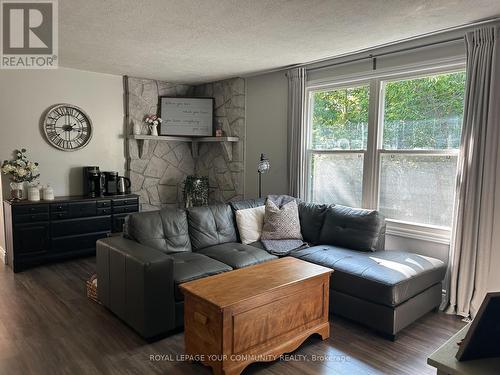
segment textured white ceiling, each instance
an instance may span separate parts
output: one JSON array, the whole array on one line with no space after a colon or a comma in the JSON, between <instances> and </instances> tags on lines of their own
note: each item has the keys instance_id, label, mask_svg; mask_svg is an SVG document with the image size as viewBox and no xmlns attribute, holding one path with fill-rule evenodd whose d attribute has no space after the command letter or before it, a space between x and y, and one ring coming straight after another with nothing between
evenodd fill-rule
<instances>
[{"instance_id":1,"label":"textured white ceiling","mask_svg":"<svg viewBox=\"0 0 500 375\"><path fill-rule=\"evenodd\" d=\"M337 55L483 19L500 15L500 0L271 0L59 0L59 15L60 65L85 70L179 82L205 82L233 76L238 76Z\"/></svg>"}]
</instances>

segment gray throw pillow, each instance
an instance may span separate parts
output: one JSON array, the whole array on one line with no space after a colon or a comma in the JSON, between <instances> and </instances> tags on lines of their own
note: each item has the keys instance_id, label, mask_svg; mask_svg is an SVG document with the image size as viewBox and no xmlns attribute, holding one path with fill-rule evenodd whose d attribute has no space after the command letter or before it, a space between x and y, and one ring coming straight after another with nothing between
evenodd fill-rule
<instances>
[{"instance_id":1,"label":"gray throw pillow","mask_svg":"<svg viewBox=\"0 0 500 375\"><path fill-rule=\"evenodd\" d=\"M297 239L302 240L301 230L297 204L295 200L293 200L279 207L270 199L267 199L265 208L264 223L261 236L261 239L267 240Z\"/></svg>"}]
</instances>

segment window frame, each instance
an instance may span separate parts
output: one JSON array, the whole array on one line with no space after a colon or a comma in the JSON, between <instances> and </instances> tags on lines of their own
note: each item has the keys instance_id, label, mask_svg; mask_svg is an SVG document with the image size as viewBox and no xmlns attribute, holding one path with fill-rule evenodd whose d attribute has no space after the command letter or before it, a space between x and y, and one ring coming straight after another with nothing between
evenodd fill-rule
<instances>
[{"instance_id":1,"label":"window frame","mask_svg":"<svg viewBox=\"0 0 500 375\"><path fill-rule=\"evenodd\" d=\"M399 154L457 156L460 150L393 150L383 149L384 93L385 82L422 78L430 75L450 73L464 71L466 67L463 57L430 64L428 63L405 68L401 67L392 69L339 77L335 79L307 82L304 107L306 112L305 121L306 130L304 167L307 183L306 200L311 201L312 178L311 163L313 155L318 153L327 154L336 154L347 153L356 154L363 153L362 208L379 209L380 189L380 167L382 154ZM364 85L369 85L368 137L366 150L314 150L311 146L312 124L312 99L315 92L350 88ZM432 225L415 223L392 219L387 219L387 234L396 236L428 241L444 244L451 244L451 228Z\"/></svg>"}]
</instances>

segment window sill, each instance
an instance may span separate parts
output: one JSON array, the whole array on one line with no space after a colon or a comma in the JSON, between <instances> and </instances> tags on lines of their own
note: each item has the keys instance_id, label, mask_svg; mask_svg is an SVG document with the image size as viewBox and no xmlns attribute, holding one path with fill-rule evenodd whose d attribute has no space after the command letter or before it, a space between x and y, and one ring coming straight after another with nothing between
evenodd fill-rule
<instances>
[{"instance_id":1,"label":"window sill","mask_svg":"<svg viewBox=\"0 0 500 375\"><path fill-rule=\"evenodd\" d=\"M408 238L449 245L451 241L451 230L448 228L432 226L421 225L394 220L387 219L386 221L387 225L386 234L389 235Z\"/></svg>"}]
</instances>

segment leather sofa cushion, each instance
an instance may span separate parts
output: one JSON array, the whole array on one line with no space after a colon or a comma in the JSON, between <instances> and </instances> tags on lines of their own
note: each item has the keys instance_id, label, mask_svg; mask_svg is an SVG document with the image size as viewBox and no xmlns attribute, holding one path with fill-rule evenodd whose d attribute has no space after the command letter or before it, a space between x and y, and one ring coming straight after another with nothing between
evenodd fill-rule
<instances>
[{"instance_id":1,"label":"leather sofa cushion","mask_svg":"<svg viewBox=\"0 0 500 375\"><path fill-rule=\"evenodd\" d=\"M141 212L128 215L125 227L125 236L142 244L159 250L168 254L176 252L182 252L191 251L191 245L189 236L187 216L185 210L175 209L162 209L158 211Z\"/></svg>"},{"instance_id":2,"label":"leather sofa cushion","mask_svg":"<svg viewBox=\"0 0 500 375\"><path fill-rule=\"evenodd\" d=\"M173 258L174 297L178 301L183 300L183 295L178 286L182 283L232 270L233 269L229 266L216 260L201 254L189 252L179 253L169 255Z\"/></svg>"},{"instance_id":3,"label":"leather sofa cushion","mask_svg":"<svg viewBox=\"0 0 500 375\"><path fill-rule=\"evenodd\" d=\"M445 264L440 260L412 253L396 251L359 252L343 248L325 245L320 245L293 252L292 256L307 261L334 269L330 283L332 289L356 297L392 307L397 306L444 279L446 268Z\"/></svg>"},{"instance_id":4,"label":"leather sofa cushion","mask_svg":"<svg viewBox=\"0 0 500 375\"><path fill-rule=\"evenodd\" d=\"M207 247L229 242L236 242L237 238L233 215L230 206L226 204L215 205L200 207L195 207L188 209L188 214L189 232L193 250L198 250Z\"/></svg>"},{"instance_id":5,"label":"leather sofa cushion","mask_svg":"<svg viewBox=\"0 0 500 375\"><path fill-rule=\"evenodd\" d=\"M247 245L254 247L264 250L265 250L265 248L261 241L259 240L260 241L253 242Z\"/></svg>"},{"instance_id":6,"label":"leather sofa cushion","mask_svg":"<svg viewBox=\"0 0 500 375\"><path fill-rule=\"evenodd\" d=\"M379 237L385 227L385 219L378 211L374 210L359 209L338 205L331 206L326 210L325 219L319 237L318 243L342 247L360 251L376 251L379 243Z\"/></svg>"},{"instance_id":7,"label":"leather sofa cushion","mask_svg":"<svg viewBox=\"0 0 500 375\"><path fill-rule=\"evenodd\" d=\"M321 230L323 226L326 213L329 206L330 205L309 203L301 201L298 205L298 209L301 228L302 235L305 242L309 243L314 245L318 243Z\"/></svg>"},{"instance_id":8,"label":"leather sofa cushion","mask_svg":"<svg viewBox=\"0 0 500 375\"><path fill-rule=\"evenodd\" d=\"M270 254L266 251L253 246L237 243L227 243L213 246L197 251L202 254L231 266L233 269L237 269L253 265L278 258L275 256Z\"/></svg>"}]
</instances>

